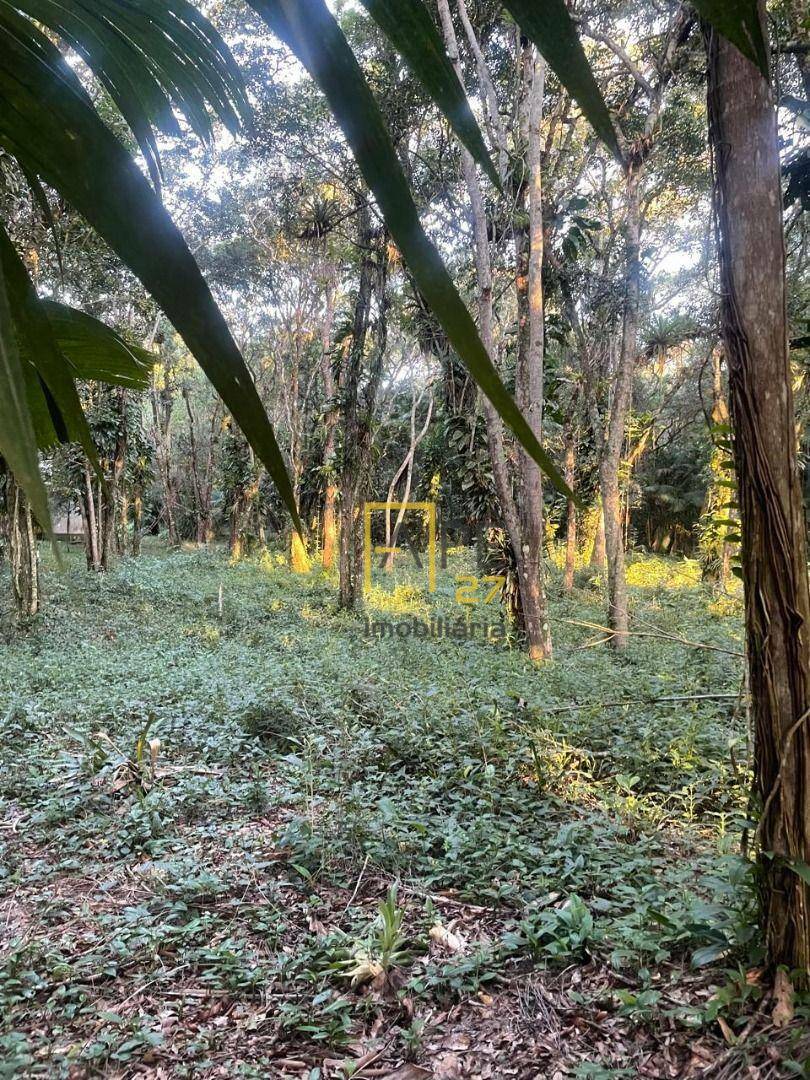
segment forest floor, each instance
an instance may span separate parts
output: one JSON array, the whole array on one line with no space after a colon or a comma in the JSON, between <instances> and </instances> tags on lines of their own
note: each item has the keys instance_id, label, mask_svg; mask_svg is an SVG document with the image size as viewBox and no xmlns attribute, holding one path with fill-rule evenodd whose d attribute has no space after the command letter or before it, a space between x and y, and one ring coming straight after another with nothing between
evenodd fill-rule
<instances>
[{"instance_id":1,"label":"forest floor","mask_svg":"<svg viewBox=\"0 0 810 1080\"><path fill-rule=\"evenodd\" d=\"M4 608L0 630L0 1076L108 1077L487 1078L777 1077L801 1075L810 1051L807 1002L797 1001L795 1022L777 1030L758 966L752 874L739 854L748 790L740 600L704 589L695 563L635 556L629 569L636 637L623 657L598 644L603 613L602 584L581 570L573 595L563 596L556 570L551 585L555 660L536 669L504 642L414 636L412 619L458 618L455 575L472 572L468 552L455 553L432 598L405 572L369 594L371 618L411 623L411 635L378 640L361 617L335 611L335 584L321 572L296 577L273 554L230 566L222 552L152 550L102 576L88 574L74 549L59 574L44 550L45 611L29 628L15 630ZM496 609L481 602L473 618L490 622Z\"/></svg>"}]
</instances>

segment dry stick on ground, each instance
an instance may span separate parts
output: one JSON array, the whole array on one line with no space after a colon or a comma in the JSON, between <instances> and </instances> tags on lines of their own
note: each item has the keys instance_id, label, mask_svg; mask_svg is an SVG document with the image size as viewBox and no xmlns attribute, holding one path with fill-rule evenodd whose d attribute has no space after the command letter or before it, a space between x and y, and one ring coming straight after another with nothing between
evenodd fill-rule
<instances>
[{"instance_id":1,"label":"dry stick on ground","mask_svg":"<svg viewBox=\"0 0 810 1080\"><path fill-rule=\"evenodd\" d=\"M650 638L668 640L694 648L717 652L745 659L745 654L737 650L728 649L723 647L701 642L695 642L677 635L671 634L657 628L653 627L647 631L628 631L629 636L644 638ZM563 623L601 631L609 635L613 635L615 631L604 625L584 620L560 619Z\"/></svg>"},{"instance_id":2,"label":"dry stick on ground","mask_svg":"<svg viewBox=\"0 0 810 1080\"><path fill-rule=\"evenodd\" d=\"M739 699L739 692L720 692L690 695L678 695L659 697L642 697L609 702L602 702L598 701L565 705L541 710L546 713L553 713L582 710L592 708L612 708L635 704L648 704L669 703L685 701Z\"/></svg>"}]
</instances>

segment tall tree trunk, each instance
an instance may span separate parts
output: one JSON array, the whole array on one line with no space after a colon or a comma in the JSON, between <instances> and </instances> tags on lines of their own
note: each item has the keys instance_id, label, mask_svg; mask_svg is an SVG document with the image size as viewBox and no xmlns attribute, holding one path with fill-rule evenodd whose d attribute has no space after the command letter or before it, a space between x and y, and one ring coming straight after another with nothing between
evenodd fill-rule
<instances>
[{"instance_id":1,"label":"tall tree trunk","mask_svg":"<svg viewBox=\"0 0 810 1080\"><path fill-rule=\"evenodd\" d=\"M115 550L118 555L125 555L126 547L127 517L128 508L123 481L126 463L128 440L127 407L127 390L121 386L117 393L118 429L110 489L111 519L108 526L114 535Z\"/></svg>"},{"instance_id":2,"label":"tall tree trunk","mask_svg":"<svg viewBox=\"0 0 810 1080\"><path fill-rule=\"evenodd\" d=\"M419 432L416 428L416 412L426 390L424 388L417 396L415 388L412 388L412 404L410 418L410 433L409 446L404 459L391 481L387 494L386 525L386 538L385 545L388 549L384 566L385 570L389 572L393 571L395 554L399 536L406 512L406 505L410 498L416 452L420 443L428 431L433 411L433 397L431 391L424 425ZM402 503L392 527L390 507L394 500L397 485L404 474L405 478L404 487L400 501Z\"/></svg>"},{"instance_id":3,"label":"tall tree trunk","mask_svg":"<svg viewBox=\"0 0 810 1080\"><path fill-rule=\"evenodd\" d=\"M628 602L625 569L625 556L620 483L619 479L626 424L632 402L632 382L637 356L637 344L640 292L640 242L641 228L640 191L641 167L631 162L626 168L625 285L621 347L614 385L607 432L600 463L600 487L604 520L605 549L607 566L608 624L613 632L610 642L615 649L624 650L628 640Z\"/></svg>"},{"instance_id":4,"label":"tall tree trunk","mask_svg":"<svg viewBox=\"0 0 810 1080\"><path fill-rule=\"evenodd\" d=\"M12 582L12 590L16 615L21 620L31 618L38 613L40 601L39 572L36 540L33 517L30 504L24 492L18 485L12 473L8 471L6 477L6 501L8 525L8 544Z\"/></svg>"},{"instance_id":5,"label":"tall tree trunk","mask_svg":"<svg viewBox=\"0 0 810 1080\"><path fill-rule=\"evenodd\" d=\"M526 323L518 326L519 344L516 376L517 402L538 441L542 443L544 378L544 303L542 279L544 244L542 208L542 156L541 129L545 80L545 63L528 43L523 50L523 100L521 110L521 129L526 148L528 211L528 240L525 307ZM544 577L544 518L542 475L539 467L521 446L518 456L520 466L519 511L523 564L519 565L522 615L531 659L541 660L552 657L552 645ZM523 272L519 262L518 273L518 295L522 290Z\"/></svg>"},{"instance_id":6,"label":"tall tree trunk","mask_svg":"<svg viewBox=\"0 0 810 1080\"><path fill-rule=\"evenodd\" d=\"M343 423L343 456L340 485L339 606L348 609L354 608L360 589L360 583L357 578L356 550L357 542L357 498L360 475L359 447L360 429L359 402L359 387L370 317L374 278L374 264L369 210L365 200L359 208L357 220L361 261L357 295L355 300L351 340L349 344L342 379Z\"/></svg>"},{"instance_id":7,"label":"tall tree trunk","mask_svg":"<svg viewBox=\"0 0 810 1080\"><path fill-rule=\"evenodd\" d=\"M325 434L324 449L324 463L327 473L322 526L322 564L327 571L333 567L337 530L336 504L338 490L334 475L338 415L333 403L335 388L332 366L331 346L334 318L336 287L334 266L330 265L326 288L326 311L322 329L321 350L321 368L324 397L326 404L324 419Z\"/></svg>"},{"instance_id":8,"label":"tall tree trunk","mask_svg":"<svg viewBox=\"0 0 810 1080\"><path fill-rule=\"evenodd\" d=\"M171 467L171 417L174 403L173 388L164 372L165 382L160 390L153 384L151 394L156 443L156 454L164 495L164 515L167 528L169 545L173 548L179 547L180 540L176 522L176 489Z\"/></svg>"},{"instance_id":9,"label":"tall tree trunk","mask_svg":"<svg viewBox=\"0 0 810 1080\"><path fill-rule=\"evenodd\" d=\"M758 830L764 927L768 961L801 971L804 984L810 979L810 887L797 871L810 865L810 607L800 478L798 470L785 295L785 260L776 112L772 92L759 70L725 39L708 30L708 98L711 141L715 166L715 204L721 284L721 316L728 368L736 470L741 513L742 553L749 680L755 731L755 778L763 806ZM759 0L760 17L766 39L765 4Z\"/></svg>"},{"instance_id":10,"label":"tall tree trunk","mask_svg":"<svg viewBox=\"0 0 810 1080\"><path fill-rule=\"evenodd\" d=\"M183 386L182 395L185 402L189 436L190 464L195 505L196 531L196 542L199 548L206 544L206 518L203 494L199 471L198 451L195 418L190 399L190 392L188 386Z\"/></svg>"},{"instance_id":11,"label":"tall tree trunk","mask_svg":"<svg viewBox=\"0 0 810 1080\"><path fill-rule=\"evenodd\" d=\"M576 505L570 497L567 501L566 539L566 552L563 587L566 592L570 592L573 588L576 557L577 539L577 518ZM573 426L569 421L565 434L565 451L564 478L569 488L574 491L576 460L576 441Z\"/></svg>"},{"instance_id":12,"label":"tall tree trunk","mask_svg":"<svg viewBox=\"0 0 810 1080\"><path fill-rule=\"evenodd\" d=\"M102 568L99 541L98 524L92 478L89 464L85 461L83 468L84 489L81 495L81 502L85 527L85 538L87 562L88 569L99 573Z\"/></svg>"},{"instance_id":13,"label":"tall tree trunk","mask_svg":"<svg viewBox=\"0 0 810 1080\"><path fill-rule=\"evenodd\" d=\"M482 402L495 489L507 537L513 554L520 594L519 608L523 611L526 627L539 636L530 645L535 655L543 655L543 639L540 635L547 633L547 620L532 606L535 599L529 586L520 518L513 493L501 418L484 395ZM486 208L473 157L461 146L460 155L462 171L470 202L470 212L473 231L477 289L479 332L483 344L493 361L495 356L493 328L493 285ZM446 49L459 79L463 83L463 72L459 57L457 40L448 0L437 0Z\"/></svg>"}]
</instances>

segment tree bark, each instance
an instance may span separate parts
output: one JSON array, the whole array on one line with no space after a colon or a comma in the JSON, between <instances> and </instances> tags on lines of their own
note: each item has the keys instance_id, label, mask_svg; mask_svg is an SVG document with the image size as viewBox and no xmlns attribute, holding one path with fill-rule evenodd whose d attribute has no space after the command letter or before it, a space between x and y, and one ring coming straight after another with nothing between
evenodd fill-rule
<instances>
[{"instance_id":1,"label":"tree bark","mask_svg":"<svg viewBox=\"0 0 810 1080\"><path fill-rule=\"evenodd\" d=\"M606 560L605 526L603 510L600 497L597 508L597 517L596 526L590 558L590 568L602 570L605 566Z\"/></svg>"},{"instance_id":2,"label":"tree bark","mask_svg":"<svg viewBox=\"0 0 810 1080\"><path fill-rule=\"evenodd\" d=\"M330 350L334 320L336 286L334 266L330 266L326 289L326 312L322 329L321 352L321 368L324 397L326 404L324 419L325 434L324 449L324 465L326 469L326 482L322 528L322 566L329 571L333 567L337 532L336 502L338 490L334 474L338 416L333 404L335 389Z\"/></svg>"},{"instance_id":3,"label":"tree bark","mask_svg":"<svg viewBox=\"0 0 810 1080\"><path fill-rule=\"evenodd\" d=\"M566 552L563 587L565 592L570 592L573 588L576 557L577 539L577 518L576 505L570 497L567 501L566 539ZM569 488L574 489L576 461L576 441L573 426L569 424L565 433L565 451L564 478Z\"/></svg>"},{"instance_id":4,"label":"tree bark","mask_svg":"<svg viewBox=\"0 0 810 1080\"><path fill-rule=\"evenodd\" d=\"M626 166L625 289L621 346L605 442L600 463L600 487L604 525L605 549L607 568L608 624L613 632L609 642L616 650L624 650L628 641L628 602L626 580L621 491L619 478L626 424L632 402L632 383L636 360L640 293L640 239L641 231L640 186L641 166L631 162Z\"/></svg>"},{"instance_id":5,"label":"tree bark","mask_svg":"<svg viewBox=\"0 0 810 1080\"><path fill-rule=\"evenodd\" d=\"M117 555L124 555L126 551L128 503L123 482L128 448L127 401L127 390L121 386L117 394L118 422L119 422L110 488L110 520L107 527L111 530L111 542L114 536L114 546Z\"/></svg>"},{"instance_id":6,"label":"tree bark","mask_svg":"<svg viewBox=\"0 0 810 1080\"><path fill-rule=\"evenodd\" d=\"M524 100L522 104L521 128L526 147L528 199L528 261L526 281L526 325L518 327L520 343L516 375L517 402L538 441L542 443L544 378L544 302L542 276L544 245L542 202L542 156L541 129L545 80L545 65L532 46L526 45L523 52ZM519 514L523 564L520 569L521 605L530 658L534 660L549 659L552 654L552 642L548 615L544 576L544 510L541 469L521 446L519 453L520 475Z\"/></svg>"},{"instance_id":7,"label":"tree bark","mask_svg":"<svg viewBox=\"0 0 810 1080\"><path fill-rule=\"evenodd\" d=\"M361 261L357 295L355 300L351 341L349 345L342 380L343 420L343 457L340 484L339 604L344 609L354 608L360 589L357 573L356 547L357 543L357 499L360 474L359 443L360 436L359 385L369 325L374 282L374 266L369 208L364 201L358 212L358 237L361 250Z\"/></svg>"},{"instance_id":8,"label":"tree bark","mask_svg":"<svg viewBox=\"0 0 810 1080\"><path fill-rule=\"evenodd\" d=\"M721 316L728 368L735 462L741 513L742 553L749 680L755 731L755 780L763 806L757 833L760 855L763 924L768 962L798 970L805 985L810 977L810 889L797 870L810 864L810 644L808 629L810 610L801 487L798 469L785 295L785 260L776 111L771 89L757 68L726 40L707 30L709 123L715 170L715 203L721 288ZM767 41L764 1L759 2L760 18Z\"/></svg>"},{"instance_id":9,"label":"tree bark","mask_svg":"<svg viewBox=\"0 0 810 1080\"><path fill-rule=\"evenodd\" d=\"M173 389L169 381L168 375L164 371L164 386L159 390L153 382L151 395L156 444L156 455L164 493L164 513L167 529L169 546L173 548L179 547L180 540L176 522L176 489L171 467L171 418L174 401Z\"/></svg>"},{"instance_id":10,"label":"tree bark","mask_svg":"<svg viewBox=\"0 0 810 1080\"><path fill-rule=\"evenodd\" d=\"M544 596L540 579L532 568L542 563L542 526L539 539L534 545L523 541L520 512L514 498L501 418L484 395L482 401L495 489L507 538L512 551L517 572L519 604L532 656L538 658L548 654L551 646L547 616L543 604ZM473 159L463 145L460 150L461 167L470 202L470 212L473 231L477 289L479 333L483 344L490 356L494 358L492 269L485 202ZM458 45L448 0L438 0L438 8L447 52L463 85L463 72L459 58ZM518 279L518 302L527 310L525 291L529 280L527 271L521 300L521 283ZM535 409L534 423L542 422ZM542 290L538 296L542 308ZM537 392L535 383L530 393ZM540 372L542 394L542 366ZM524 372L530 367L525 363Z\"/></svg>"},{"instance_id":11,"label":"tree bark","mask_svg":"<svg viewBox=\"0 0 810 1080\"><path fill-rule=\"evenodd\" d=\"M6 478L6 500L8 527L8 544L15 612L19 621L34 617L39 612L40 598L39 573L37 548L33 517L30 504L23 490L18 486L12 473L8 470Z\"/></svg>"},{"instance_id":12,"label":"tree bark","mask_svg":"<svg viewBox=\"0 0 810 1080\"><path fill-rule=\"evenodd\" d=\"M83 468L84 489L81 495L81 503L84 520L87 563L88 570L100 572L102 568L99 545L99 538L95 499L93 489L92 477L89 464L85 461Z\"/></svg>"}]
</instances>

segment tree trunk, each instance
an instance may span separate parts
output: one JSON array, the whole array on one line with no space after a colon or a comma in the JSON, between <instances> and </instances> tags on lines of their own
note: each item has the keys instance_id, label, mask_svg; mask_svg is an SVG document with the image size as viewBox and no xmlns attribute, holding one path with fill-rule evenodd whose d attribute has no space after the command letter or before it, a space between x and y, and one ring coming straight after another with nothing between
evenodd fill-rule
<instances>
[{"instance_id":1,"label":"tree trunk","mask_svg":"<svg viewBox=\"0 0 810 1080\"><path fill-rule=\"evenodd\" d=\"M198 547L206 546L207 541L207 527L205 499L199 473L198 450L196 434L196 422L190 399L190 391L187 385L182 388L182 395L185 402L189 436L190 464L195 505L196 531L196 542Z\"/></svg>"},{"instance_id":2,"label":"tree trunk","mask_svg":"<svg viewBox=\"0 0 810 1080\"><path fill-rule=\"evenodd\" d=\"M614 386L607 434L600 464L600 487L604 520L605 551L607 564L608 624L613 632L610 642L615 649L624 650L628 640L628 611L621 495L619 478L626 424L632 402L632 383L637 355L637 340L640 294L640 244L641 224L640 201L640 167L631 162L626 168L625 281L621 348Z\"/></svg>"},{"instance_id":3,"label":"tree trunk","mask_svg":"<svg viewBox=\"0 0 810 1080\"><path fill-rule=\"evenodd\" d=\"M8 525L8 543L14 604L17 618L23 620L34 617L39 612L40 594L37 548L33 517L29 501L9 470L6 479L6 498Z\"/></svg>"},{"instance_id":4,"label":"tree trunk","mask_svg":"<svg viewBox=\"0 0 810 1080\"><path fill-rule=\"evenodd\" d=\"M99 545L99 538L95 499L93 489L92 478L89 465L86 461L83 468L84 482L84 490L81 497L82 508L85 526L85 536L87 563L88 569L99 573L102 569Z\"/></svg>"},{"instance_id":5,"label":"tree trunk","mask_svg":"<svg viewBox=\"0 0 810 1080\"><path fill-rule=\"evenodd\" d=\"M602 570L605 566L606 560L605 526L603 510L600 497L598 501L596 526L590 558L590 568Z\"/></svg>"},{"instance_id":6,"label":"tree trunk","mask_svg":"<svg viewBox=\"0 0 810 1080\"><path fill-rule=\"evenodd\" d=\"M141 542L143 523L143 491L140 483L136 483L133 489L133 519L132 554L135 557L139 557L141 550Z\"/></svg>"},{"instance_id":7,"label":"tree trunk","mask_svg":"<svg viewBox=\"0 0 810 1080\"><path fill-rule=\"evenodd\" d=\"M542 278L544 247L542 204L542 156L541 129L545 80L545 65L532 46L526 45L523 52L523 68L524 98L521 109L521 128L526 147L529 228L528 237L525 309L527 324L518 326L519 344L516 377L517 402L538 442L542 442L544 378L544 302ZM520 577L521 605L530 658L534 660L549 659L552 654L552 641L548 616L543 563L544 533L544 513L541 469L521 446L518 456L520 467L519 503L520 532L523 560L518 565ZM518 252L518 292L520 296L523 275Z\"/></svg>"},{"instance_id":8,"label":"tree trunk","mask_svg":"<svg viewBox=\"0 0 810 1080\"><path fill-rule=\"evenodd\" d=\"M362 252L357 295L355 300L351 341L349 345L342 381L343 419L343 457L340 485L339 604L344 609L353 609L361 589L357 574L356 548L357 544L358 490L360 475L359 442L360 437L359 386L371 311L374 276L371 227L368 207L364 201L358 212L358 240Z\"/></svg>"},{"instance_id":9,"label":"tree trunk","mask_svg":"<svg viewBox=\"0 0 810 1080\"><path fill-rule=\"evenodd\" d=\"M513 493L502 424L499 414L484 395L482 401L495 489L507 538L514 558L520 595L518 607L522 612L531 650L536 657L544 654L548 625L544 610L540 608L541 599L533 583L538 581L537 575L527 573L526 556L533 562L542 558L542 545L533 547L523 543L520 517ZM471 222L473 230L480 338L491 358L495 358L493 327L493 291L491 258L485 202L473 158L465 148L461 147L460 154L462 173L469 196ZM438 8L447 52L463 86L463 72L459 58L457 41L448 0L438 0ZM518 299L521 303L520 284L518 280Z\"/></svg>"},{"instance_id":10,"label":"tree trunk","mask_svg":"<svg viewBox=\"0 0 810 1080\"><path fill-rule=\"evenodd\" d=\"M326 404L324 419L325 434L324 451L324 463L327 474L323 515L322 562L323 568L328 570L333 567L337 532L336 502L338 489L334 479L334 461L335 457L338 416L333 404L335 389L330 350L334 319L336 285L334 278L335 267L331 265L326 287L326 312L322 330L321 351L321 368L324 397Z\"/></svg>"},{"instance_id":11,"label":"tree trunk","mask_svg":"<svg viewBox=\"0 0 810 1080\"><path fill-rule=\"evenodd\" d=\"M567 501L566 543L566 553L563 585L566 592L570 592L573 588L576 557L577 539L577 520L576 505L570 497ZM576 442L573 427L569 424L565 434L565 461L564 478L569 488L574 490L576 458Z\"/></svg>"},{"instance_id":12,"label":"tree trunk","mask_svg":"<svg viewBox=\"0 0 810 1080\"><path fill-rule=\"evenodd\" d=\"M171 417L174 403L173 390L166 374L164 384L160 390L153 384L151 394L156 443L156 455L164 493L164 513L167 529L169 546L173 548L179 547L180 540L176 522L176 491L174 478L171 469Z\"/></svg>"},{"instance_id":13,"label":"tree trunk","mask_svg":"<svg viewBox=\"0 0 810 1080\"><path fill-rule=\"evenodd\" d=\"M722 298L721 315L728 368L736 472L741 512L742 552L749 681L755 732L755 779L763 807L758 830L764 931L768 963L798 970L805 985L810 975L810 888L797 871L810 864L810 640L808 633L810 607L800 479L796 459L796 440L785 300L785 261L776 112L770 88L756 67L726 40L707 30L710 137L715 161L715 199ZM766 40L764 2L758 6Z\"/></svg>"},{"instance_id":14,"label":"tree trunk","mask_svg":"<svg viewBox=\"0 0 810 1080\"><path fill-rule=\"evenodd\" d=\"M110 545L114 539L114 549L119 556L126 553L127 507L123 489L123 481L126 464L128 436L127 425L127 391L123 387L118 390L117 398L118 416L118 429L109 496L110 500L110 518L108 525L110 532Z\"/></svg>"}]
</instances>

